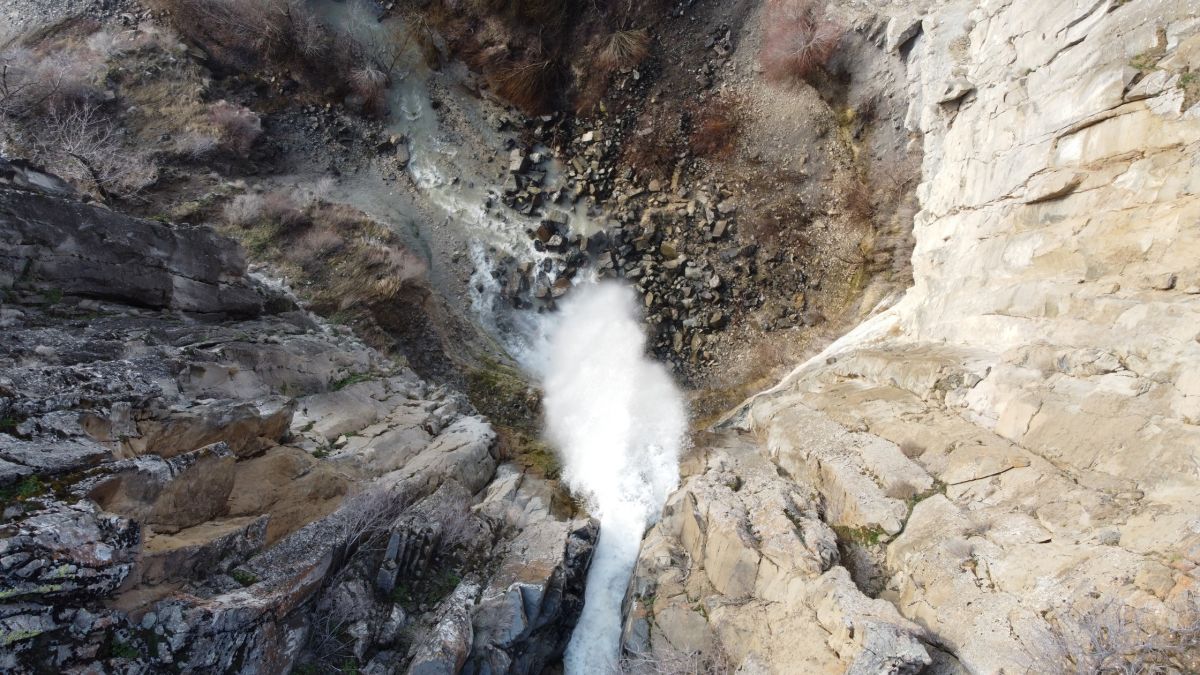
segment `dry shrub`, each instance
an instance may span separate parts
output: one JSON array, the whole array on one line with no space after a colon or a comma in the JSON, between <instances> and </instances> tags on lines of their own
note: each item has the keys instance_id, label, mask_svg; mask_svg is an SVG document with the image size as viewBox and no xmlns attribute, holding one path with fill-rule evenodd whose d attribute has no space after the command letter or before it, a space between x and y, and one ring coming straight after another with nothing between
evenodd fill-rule
<instances>
[{"instance_id":1,"label":"dry shrub","mask_svg":"<svg viewBox=\"0 0 1200 675\"><path fill-rule=\"evenodd\" d=\"M650 48L650 35L643 29L632 29L614 32L605 38L595 57L595 65L599 71L607 74L620 69L636 67L648 56Z\"/></svg>"},{"instance_id":2,"label":"dry shrub","mask_svg":"<svg viewBox=\"0 0 1200 675\"><path fill-rule=\"evenodd\" d=\"M855 220L862 223L871 222L875 211L872 192L865 182L851 172L844 172L839 178L835 179L833 190L838 197L845 212Z\"/></svg>"},{"instance_id":3,"label":"dry shrub","mask_svg":"<svg viewBox=\"0 0 1200 675\"><path fill-rule=\"evenodd\" d=\"M1174 616L1156 615L1142 609L1107 599L1086 611L1074 611L1050 617L1059 629L1050 642L1042 647L1043 657L1029 672L1052 672L1107 675L1190 673L1200 672L1200 616L1194 608Z\"/></svg>"},{"instance_id":4,"label":"dry shrub","mask_svg":"<svg viewBox=\"0 0 1200 675\"><path fill-rule=\"evenodd\" d=\"M678 115L676 111L667 108L651 107L643 112L643 117L638 126L629 136L623 148L623 161L645 177L665 178L670 176L679 152L681 136L678 129Z\"/></svg>"},{"instance_id":5,"label":"dry shrub","mask_svg":"<svg viewBox=\"0 0 1200 675\"><path fill-rule=\"evenodd\" d=\"M301 82L312 92L328 92L337 99L347 93L353 69L369 61L363 46L348 35L334 32L320 21L304 0L152 0L158 8L166 11L175 29L208 52L218 65L247 72L261 71L265 67L274 68Z\"/></svg>"},{"instance_id":6,"label":"dry shrub","mask_svg":"<svg viewBox=\"0 0 1200 675\"><path fill-rule=\"evenodd\" d=\"M169 13L173 24L181 33L213 50L218 59L232 65L246 66L256 64L262 57L278 65L302 65L325 69L321 61L329 55L332 39L328 31L300 0L155 0L156 5Z\"/></svg>"},{"instance_id":7,"label":"dry shrub","mask_svg":"<svg viewBox=\"0 0 1200 675\"><path fill-rule=\"evenodd\" d=\"M234 198L225 208L224 214L227 224L245 229L257 226L264 226L277 228L285 232L296 229L309 222L308 216L290 191L273 191L271 192L240 195Z\"/></svg>"},{"instance_id":8,"label":"dry shrub","mask_svg":"<svg viewBox=\"0 0 1200 675\"><path fill-rule=\"evenodd\" d=\"M520 61L512 63L500 70L494 78L493 83L496 94L528 114L537 114L546 111L557 87L557 68L549 58L529 61Z\"/></svg>"},{"instance_id":9,"label":"dry shrub","mask_svg":"<svg viewBox=\"0 0 1200 675\"><path fill-rule=\"evenodd\" d=\"M215 127L217 145L224 151L239 157L246 157L254 144L261 135L263 130L260 117L248 108L221 100L209 107L209 121Z\"/></svg>"},{"instance_id":10,"label":"dry shrub","mask_svg":"<svg viewBox=\"0 0 1200 675\"><path fill-rule=\"evenodd\" d=\"M902 453L909 459L915 459L923 455L926 451L925 447L914 441L910 440L907 440L900 443L899 447Z\"/></svg>"},{"instance_id":11,"label":"dry shrub","mask_svg":"<svg viewBox=\"0 0 1200 675\"><path fill-rule=\"evenodd\" d=\"M35 51L23 48L8 50L0 54L0 115L10 118L23 118L46 113L52 110L63 111L92 103L101 99L102 93L99 84L105 69L106 52L95 52L88 48L74 44L61 49Z\"/></svg>"},{"instance_id":12,"label":"dry shrub","mask_svg":"<svg viewBox=\"0 0 1200 675\"><path fill-rule=\"evenodd\" d=\"M288 250L288 257L305 269L309 269L323 260L343 250L346 245L346 240L335 231L324 228L313 228L300 236Z\"/></svg>"},{"instance_id":13,"label":"dry shrub","mask_svg":"<svg viewBox=\"0 0 1200 675\"><path fill-rule=\"evenodd\" d=\"M904 501L911 499L919 494L917 488L908 481L901 480L889 486L885 493L887 497Z\"/></svg>"},{"instance_id":14,"label":"dry shrub","mask_svg":"<svg viewBox=\"0 0 1200 675\"><path fill-rule=\"evenodd\" d=\"M702 110L690 136L690 147L696 155L720 158L728 157L736 146L737 136L740 125L740 113L735 103L727 98L717 98L712 101Z\"/></svg>"},{"instance_id":15,"label":"dry shrub","mask_svg":"<svg viewBox=\"0 0 1200 675\"><path fill-rule=\"evenodd\" d=\"M387 89L390 83L387 73L373 65L364 65L352 70L350 78L351 88L363 111L371 116L382 117L387 111Z\"/></svg>"},{"instance_id":16,"label":"dry shrub","mask_svg":"<svg viewBox=\"0 0 1200 675\"><path fill-rule=\"evenodd\" d=\"M150 154L128 138L118 115L119 106L107 104L105 97L106 80L110 74L110 59L125 52L167 41L161 33L133 31L117 34L91 31L88 25L78 24L54 37L47 37L34 49L18 48L0 53L0 134L9 153L26 155L86 191L93 192L104 200L132 198L158 180L158 168Z\"/></svg>"},{"instance_id":17,"label":"dry shrub","mask_svg":"<svg viewBox=\"0 0 1200 675\"><path fill-rule=\"evenodd\" d=\"M148 154L127 147L122 143L121 132L115 122L96 105L88 103L62 109L52 108L39 118L31 147L33 159L86 190L93 189L106 201L115 197L125 199L135 196L158 180L158 168Z\"/></svg>"},{"instance_id":18,"label":"dry shrub","mask_svg":"<svg viewBox=\"0 0 1200 675\"><path fill-rule=\"evenodd\" d=\"M765 33L759 57L766 76L776 82L794 83L810 80L827 62L832 55L844 31L836 22L827 16L820 0L771 0L764 13Z\"/></svg>"},{"instance_id":19,"label":"dry shrub","mask_svg":"<svg viewBox=\"0 0 1200 675\"><path fill-rule=\"evenodd\" d=\"M719 643L713 645L708 654L691 651L684 651L676 647L663 640L647 653L624 652L616 671L622 675L728 675L734 672L734 668L728 656L720 647Z\"/></svg>"}]
</instances>

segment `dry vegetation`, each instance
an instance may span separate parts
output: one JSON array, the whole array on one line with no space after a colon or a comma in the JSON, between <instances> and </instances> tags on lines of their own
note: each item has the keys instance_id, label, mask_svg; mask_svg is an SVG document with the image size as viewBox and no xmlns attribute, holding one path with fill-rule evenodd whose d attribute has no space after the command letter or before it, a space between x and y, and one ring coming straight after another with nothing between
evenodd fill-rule
<instances>
[{"instance_id":1,"label":"dry vegetation","mask_svg":"<svg viewBox=\"0 0 1200 675\"><path fill-rule=\"evenodd\" d=\"M424 279L427 269L425 261L402 244L395 233L351 207L324 202L319 188L316 192L279 190L238 195L224 209L225 231L241 241L256 258L277 264L286 275L307 281L305 287L299 290L318 313L330 317L352 310L363 310L395 301L404 290L417 286Z\"/></svg>"},{"instance_id":2,"label":"dry vegetation","mask_svg":"<svg viewBox=\"0 0 1200 675\"><path fill-rule=\"evenodd\" d=\"M1114 602L1105 602L1085 612L1055 618L1059 629L1053 642L1046 646L1047 657L1033 666L1032 672L1058 672L1085 675L1149 675L1200 672L1200 616L1195 610L1167 621L1144 610Z\"/></svg>"},{"instance_id":3,"label":"dry vegetation","mask_svg":"<svg viewBox=\"0 0 1200 675\"><path fill-rule=\"evenodd\" d=\"M760 58L766 76L773 81L785 83L796 83L809 80L822 69L832 55L844 31L835 21L826 15L823 3L816 0L770 0L764 13L764 35Z\"/></svg>"},{"instance_id":4,"label":"dry vegetation","mask_svg":"<svg viewBox=\"0 0 1200 675\"><path fill-rule=\"evenodd\" d=\"M108 76L112 64L131 52L174 48L170 37L154 31L128 31L117 35L99 30L87 22L66 23L57 34L46 37L34 45L21 45L0 53L0 141L6 154L27 157L105 201L131 198L158 180L158 168L154 157L132 140L123 122L118 98L109 87Z\"/></svg>"},{"instance_id":5,"label":"dry vegetation","mask_svg":"<svg viewBox=\"0 0 1200 675\"><path fill-rule=\"evenodd\" d=\"M400 51L397 44L365 45L325 25L309 9L304 0L153 0L154 4L166 13L172 24L183 36L206 51L218 66L261 78L271 69L299 83L308 97L344 101L350 108L371 116L382 116L387 112L386 93Z\"/></svg>"},{"instance_id":6,"label":"dry vegetation","mask_svg":"<svg viewBox=\"0 0 1200 675\"><path fill-rule=\"evenodd\" d=\"M708 102L701 110L696 119L690 138L690 149L699 157L725 158L732 154L737 142L737 137L740 125L740 112L736 102L729 97L718 97Z\"/></svg>"},{"instance_id":7,"label":"dry vegetation","mask_svg":"<svg viewBox=\"0 0 1200 675\"><path fill-rule=\"evenodd\" d=\"M662 645L657 645L653 651L645 654L633 653L624 653L618 666L618 672L622 675L727 675L735 671L728 656L719 648L719 644L709 653L689 652L678 649L664 641Z\"/></svg>"},{"instance_id":8,"label":"dry vegetation","mask_svg":"<svg viewBox=\"0 0 1200 675\"><path fill-rule=\"evenodd\" d=\"M663 3L659 1L636 3L626 0L604 0L597 2L577 0L444 0L430 4L423 16L446 38L450 51L481 75L496 95L529 114L541 114L571 103L576 110L589 111L604 93L614 73L635 67L650 54L650 32L635 26L647 24Z\"/></svg>"}]
</instances>

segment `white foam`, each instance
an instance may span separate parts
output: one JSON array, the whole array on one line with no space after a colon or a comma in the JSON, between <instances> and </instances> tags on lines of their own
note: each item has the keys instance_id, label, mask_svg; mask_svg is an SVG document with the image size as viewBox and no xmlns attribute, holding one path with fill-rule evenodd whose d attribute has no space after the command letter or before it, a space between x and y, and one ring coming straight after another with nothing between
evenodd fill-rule
<instances>
[{"instance_id":1,"label":"white foam","mask_svg":"<svg viewBox=\"0 0 1200 675\"><path fill-rule=\"evenodd\" d=\"M664 367L648 358L633 290L612 282L584 283L576 287L550 331L543 379L548 436L561 455L563 479L574 494L587 500L590 511L601 521L601 533L588 578L583 613L566 652L565 665L568 674L598 673L615 668L621 634L621 605L645 529L657 518L669 494L679 484L678 459L688 422L683 397Z\"/></svg>"}]
</instances>

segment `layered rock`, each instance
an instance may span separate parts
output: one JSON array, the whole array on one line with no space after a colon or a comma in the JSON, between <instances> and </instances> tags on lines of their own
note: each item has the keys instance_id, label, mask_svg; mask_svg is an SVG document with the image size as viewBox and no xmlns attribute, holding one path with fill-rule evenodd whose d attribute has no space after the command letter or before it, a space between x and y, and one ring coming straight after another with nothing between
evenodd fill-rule
<instances>
[{"instance_id":1,"label":"layered rock","mask_svg":"<svg viewBox=\"0 0 1200 675\"><path fill-rule=\"evenodd\" d=\"M672 496L659 523L653 527L644 542L627 601L625 648L637 662L672 664L689 654L703 662L776 672L918 673L932 661L923 643L925 632L884 601L867 597L855 585L841 562L837 537L823 519L827 514L819 492L785 477L746 440L727 435L705 449L706 465Z\"/></svg>"},{"instance_id":2,"label":"layered rock","mask_svg":"<svg viewBox=\"0 0 1200 675\"><path fill-rule=\"evenodd\" d=\"M1199 485L1195 451L1200 439L1191 388L1200 355L1197 315L1200 121L1192 72L1200 67L1200 25L1191 3L1178 1L1059 3L1012 0L996 3L909 4L895 7L880 46L906 53L911 101L907 124L924 138L925 157L916 225L915 284L902 299L838 341L730 417L791 482L817 490L821 520L834 527L842 560L859 586L894 608L942 668L999 673L1098 667L1097 659L1172 659L1173 668L1194 668L1200 556ZM754 574L757 536L733 518L721 563L694 547L669 513L643 553L643 565L682 549L693 570L702 562L708 582L691 582L694 570L673 588L710 582L712 591L692 590L691 603L736 592L753 604L772 600ZM724 649L738 659L789 648L776 639L780 618L721 633L726 616L709 610L707 620L669 621L656 596L653 615L665 640L698 648L678 631L692 625L688 639L715 630ZM694 519L722 501L697 498L692 482L672 504ZM828 633L811 622L788 633L794 641ZM648 568L638 578L643 583L670 573ZM775 656L765 656L772 671L790 671Z\"/></svg>"},{"instance_id":3,"label":"layered rock","mask_svg":"<svg viewBox=\"0 0 1200 675\"><path fill-rule=\"evenodd\" d=\"M0 670L12 672L93 667L134 672L282 672L299 665L340 669L351 663L367 672L453 672L471 660L492 672L531 673L558 659L582 604L582 585L597 531L594 523L550 512L555 488L506 466L497 474L496 435L461 394L431 385L350 335L310 317L285 295L249 277L238 246L201 227L180 227L133 219L78 201L67 191L50 191L19 165L7 185L0 185L0 241L5 241L0 296L0 483L5 501L0 541Z\"/></svg>"}]
</instances>

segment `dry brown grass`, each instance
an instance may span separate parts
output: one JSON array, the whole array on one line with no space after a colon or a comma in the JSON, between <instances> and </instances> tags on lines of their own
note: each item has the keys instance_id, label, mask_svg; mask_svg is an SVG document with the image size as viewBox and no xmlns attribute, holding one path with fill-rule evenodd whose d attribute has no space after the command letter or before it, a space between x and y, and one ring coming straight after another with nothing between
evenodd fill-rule
<instances>
[{"instance_id":1,"label":"dry brown grass","mask_svg":"<svg viewBox=\"0 0 1200 675\"><path fill-rule=\"evenodd\" d=\"M899 444L900 451L909 459L915 459L921 456L926 452L926 448L922 445L912 440L907 440Z\"/></svg>"},{"instance_id":2,"label":"dry brown grass","mask_svg":"<svg viewBox=\"0 0 1200 675\"><path fill-rule=\"evenodd\" d=\"M636 67L649 55L651 42L649 34L643 29L632 29L613 32L602 40L602 47L598 50L594 59L594 64L598 71L607 74L617 70Z\"/></svg>"},{"instance_id":3,"label":"dry brown grass","mask_svg":"<svg viewBox=\"0 0 1200 675\"><path fill-rule=\"evenodd\" d=\"M492 81L496 94L528 114L538 114L547 110L557 90L558 84L557 66L548 58L529 61L519 61L508 64L498 71Z\"/></svg>"},{"instance_id":4,"label":"dry brown grass","mask_svg":"<svg viewBox=\"0 0 1200 675\"><path fill-rule=\"evenodd\" d=\"M740 126L740 112L736 102L727 97L713 99L701 110L689 139L692 151L697 155L702 157L725 158L731 155L737 143L737 136Z\"/></svg>"},{"instance_id":5,"label":"dry brown grass","mask_svg":"<svg viewBox=\"0 0 1200 675\"><path fill-rule=\"evenodd\" d=\"M247 108L223 100L209 106L209 121L215 129L215 137L219 148L238 157L246 157L263 131L261 121L258 115Z\"/></svg>"},{"instance_id":6,"label":"dry brown grass","mask_svg":"<svg viewBox=\"0 0 1200 675\"><path fill-rule=\"evenodd\" d=\"M911 499L919 494L917 488L907 481L901 480L889 486L885 493L887 497L904 501Z\"/></svg>"},{"instance_id":7,"label":"dry brown grass","mask_svg":"<svg viewBox=\"0 0 1200 675\"><path fill-rule=\"evenodd\" d=\"M765 24L763 44L759 56L761 64L767 77L772 81L790 83L808 81L822 68L832 55L844 31L842 27L826 15L823 5L817 0L771 0L763 16Z\"/></svg>"}]
</instances>

